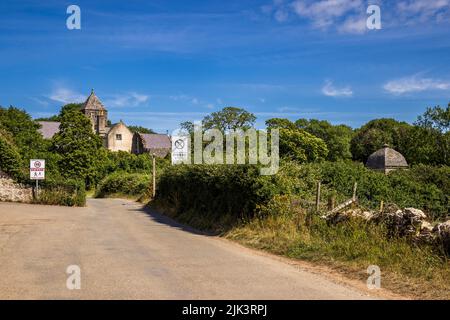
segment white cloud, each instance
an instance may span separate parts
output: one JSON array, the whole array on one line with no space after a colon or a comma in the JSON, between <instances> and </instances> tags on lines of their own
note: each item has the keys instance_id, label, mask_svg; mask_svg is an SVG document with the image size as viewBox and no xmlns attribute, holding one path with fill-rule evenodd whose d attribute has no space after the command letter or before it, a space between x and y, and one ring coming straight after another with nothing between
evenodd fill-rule
<instances>
[{"instance_id":1,"label":"white cloud","mask_svg":"<svg viewBox=\"0 0 450 320\"><path fill-rule=\"evenodd\" d=\"M424 22L429 20L432 18L437 17L445 11L448 13L448 10L450 6L450 0L404 0L397 3L397 9L399 14L403 17L414 17L413 21L417 21Z\"/></svg>"},{"instance_id":2,"label":"white cloud","mask_svg":"<svg viewBox=\"0 0 450 320\"><path fill-rule=\"evenodd\" d=\"M181 94L177 95L172 95L168 98L174 101L186 102L196 105L200 104L201 101L196 97L194 97L184 94Z\"/></svg>"},{"instance_id":3,"label":"white cloud","mask_svg":"<svg viewBox=\"0 0 450 320\"><path fill-rule=\"evenodd\" d=\"M105 100L105 104L108 108L108 106L115 107L135 107L140 106L145 103L149 101L149 96L144 94L142 94L135 92L128 92L130 93L118 94L114 95L109 98Z\"/></svg>"},{"instance_id":4,"label":"white cloud","mask_svg":"<svg viewBox=\"0 0 450 320\"><path fill-rule=\"evenodd\" d=\"M342 24L338 26L338 31L341 33L364 34L367 31L366 18L356 17L348 17Z\"/></svg>"},{"instance_id":5,"label":"white cloud","mask_svg":"<svg viewBox=\"0 0 450 320\"><path fill-rule=\"evenodd\" d=\"M282 8L277 10L276 11L274 15L275 19L279 22L283 22L287 21L289 17L289 13L286 9Z\"/></svg>"},{"instance_id":6,"label":"white cloud","mask_svg":"<svg viewBox=\"0 0 450 320\"><path fill-rule=\"evenodd\" d=\"M318 1L304 0L297 0L292 3L293 11L299 16L311 20L314 27L321 29L325 29L334 24L342 17L356 10L359 10L365 13L364 2L361 0L322 0Z\"/></svg>"},{"instance_id":7,"label":"white cloud","mask_svg":"<svg viewBox=\"0 0 450 320\"><path fill-rule=\"evenodd\" d=\"M332 81L326 81L326 82L322 89L322 93L327 96L334 97L350 97L354 94L350 86L338 88L333 85Z\"/></svg>"},{"instance_id":8,"label":"white cloud","mask_svg":"<svg viewBox=\"0 0 450 320\"><path fill-rule=\"evenodd\" d=\"M80 93L74 91L70 89L62 87L57 87L59 88L54 89L47 97L51 100L63 103L65 104L70 103L78 103L83 102L86 100L86 96Z\"/></svg>"},{"instance_id":9,"label":"white cloud","mask_svg":"<svg viewBox=\"0 0 450 320\"><path fill-rule=\"evenodd\" d=\"M390 93L398 95L415 92L420 92L430 90L450 90L450 81L445 81L437 79L427 78L422 78L416 75L407 77L392 80L386 83L383 88Z\"/></svg>"}]
</instances>

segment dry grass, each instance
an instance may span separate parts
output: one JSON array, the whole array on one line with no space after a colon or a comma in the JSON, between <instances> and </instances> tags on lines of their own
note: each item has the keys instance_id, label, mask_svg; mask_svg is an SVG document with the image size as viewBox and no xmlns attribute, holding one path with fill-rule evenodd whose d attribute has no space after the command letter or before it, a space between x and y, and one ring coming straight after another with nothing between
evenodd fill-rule
<instances>
[{"instance_id":1,"label":"dry grass","mask_svg":"<svg viewBox=\"0 0 450 320\"><path fill-rule=\"evenodd\" d=\"M234 240L244 245L292 258L310 261L332 267L350 278L365 281L368 277L366 270L369 265L378 265L382 272L382 287L392 292L420 299L450 299L450 265L447 257L440 257L431 247L419 247L412 245L405 239L395 239L387 237L383 227L357 220L334 226L329 225L316 216L310 215L303 210L290 208L283 199L279 199L262 210L265 214L252 220L234 227L225 234L226 238Z\"/></svg>"}]
</instances>

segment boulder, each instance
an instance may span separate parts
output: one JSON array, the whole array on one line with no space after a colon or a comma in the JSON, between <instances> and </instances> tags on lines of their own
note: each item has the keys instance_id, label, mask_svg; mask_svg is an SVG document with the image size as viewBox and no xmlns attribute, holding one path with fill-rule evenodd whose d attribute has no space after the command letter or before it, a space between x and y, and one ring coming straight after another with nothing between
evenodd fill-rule
<instances>
[{"instance_id":1,"label":"boulder","mask_svg":"<svg viewBox=\"0 0 450 320\"><path fill-rule=\"evenodd\" d=\"M432 231L438 241L443 247L447 254L450 254L450 220L447 221L439 224L434 227Z\"/></svg>"},{"instance_id":2,"label":"boulder","mask_svg":"<svg viewBox=\"0 0 450 320\"><path fill-rule=\"evenodd\" d=\"M406 217L418 220L426 219L427 217L424 212L418 209L412 208L405 208L403 211L403 215Z\"/></svg>"},{"instance_id":3,"label":"boulder","mask_svg":"<svg viewBox=\"0 0 450 320\"><path fill-rule=\"evenodd\" d=\"M391 235L404 236L418 236L422 230L422 228L424 221L427 217L421 210L413 208L406 208L403 210L398 210L395 212L384 212L377 215L375 219L380 223L384 223L387 227ZM424 226L430 227L431 225L427 226L426 223Z\"/></svg>"}]
</instances>

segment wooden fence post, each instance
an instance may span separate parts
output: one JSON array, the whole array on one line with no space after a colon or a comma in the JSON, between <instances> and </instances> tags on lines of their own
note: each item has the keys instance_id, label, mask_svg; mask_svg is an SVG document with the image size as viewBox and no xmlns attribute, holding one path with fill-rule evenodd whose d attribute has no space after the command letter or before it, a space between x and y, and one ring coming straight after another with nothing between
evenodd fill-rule
<instances>
[{"instance_id":1,"label":"wooden fence post","mask_svg":"<svg viewBox=\"0 0 450 320\"><path fill-rule=\"evenodd\" d=\"M317 184L316 201L316 211L318 212L320 209L320 199L321 187L321 183L320 180Z\"/></svg>"},{"instance_id":2,"label":"wooden fence post","mask_svg":"<svg viewBox=\"0 0 450 320\"><path fill-rule=\"evenodd\" d=\"M328 210L331 211L335 208L335 205L336 199L334 194L332 194L329 196L328 203Z\"/></svg>"},{"instance_id":3,"label":"wooden fence post","mask_svg":"<svg viewBox=\"0 0 450 320\"><path fill-rule=\"evenodd\" d=\"M384 201L382 200L380 204L380 213L383 213L384 207Z\"/></svg>"},{"instance_id":4,"label":"wooden fence post","mask_svg":"<svg viewBox=\"0 0 450 320\"><path fill-rule=\"evenodd\" d=\"M355 202L357 198L356 199L357 187L357 182L355 182L353 188L353 196L352 198L354 202Z\"/></svg>"},{"instance_id":5,"label":"wooden fence post","mask_svg":"<svg viewBox=\"0 0 450 320\"><path fill-rule=\"evenodd\" d=\"M155 154L153 154L152 157L153 166L152 181L153 190L152 195L154 199L156 195L156 163Z\"/></svg>"}]
</instances>

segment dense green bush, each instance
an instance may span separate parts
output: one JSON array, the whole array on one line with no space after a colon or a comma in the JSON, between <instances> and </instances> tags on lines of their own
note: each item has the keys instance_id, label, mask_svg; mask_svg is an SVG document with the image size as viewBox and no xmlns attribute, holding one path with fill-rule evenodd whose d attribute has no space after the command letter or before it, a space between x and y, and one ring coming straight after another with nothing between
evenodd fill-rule
<instances>
[{"instance_id":1,"label":"dense green bush","mask_svg":"<svg viewBox=\"0 0 450 320\"><path fill-rule=\"evenodd\" d=\"M127 196L139 198L150 194L151 186L151 175L148 174L136 173L116 172L105 177L98 185L96 191L96 197L100 198L105 197L117 195L120 196Z\"/></svg>"},{"instance_id":2,"label":"dense green bush","mask_svg":"<svg viewBox=\"0 0 450 320\"><path fill-rule=\"evenodd\" d=\"M266 203L276 194L280 192L280 188L275 182L274 177L266 176L260 176L258 168L254 166L238 165L179 165L167 169L160 177L157 187L157 203L163 204L165 207L172 208L177 216L186 222L190 222L190 218L195 219L199 218L206 223L205 227L211 229L220 228L220 221L227 223L252 216L257 206ZM186 216L179 216L190 212L194 213L192 217Z\"/></svg>"},{"instance_id":3,"label":"dense green bush","mask_svg":"<svg viewBox=\"0 0 450 320\"><path fill-rule=\"evenodd\" d=\"M84 182L70 179L63 180L47 179L40 182L40 189L37 198L33 201L36 203L50 205L75 206L84 206L86 203L86 195Z\"/></svg>"},{"instance_id":4,"label":"dense green bush","mask_svg":"<svg viewBox=\"0 0 450 320\"><path fill-rule=\"evenodd\" d=\"M10 139L8 134L0 128L0 170L11 175L15 177L19 174L21 167L22 159L17 149Z\"/></svg>"},{"instance_id":5,"label":"dense green bush","mask_svg":"<svg viewBox=\"0 0 450 320\"><path fill-rule=\"evenodd\" d=\"M361 205L373 209L379 207L381 201L388 203L394 203L401 207L414 207L422 209L433 218L444 218L449 212L450 203L449 199L450 167L415 166L410 170L397 171L387 175L367 169L361 164L349 161L302 164L283 160L278 174L271 176L260 176L256 166L204 165L182 166L171 167L164 172L158 182L157 202L173 209L176 216L189 223L194 219L201 219L206 227L211 227L206 221L218 223L219 219L229 222L244 217L250 217L262 206L278 194L292 195L301 205L313 203L317 182L322 180L322 203L326 204L327 197L333 194L338 202L352 197L353 183L358 182L357 195Z\"/></svg>"},{"instance_id":6,"label":"dense green bush","mask_svg":"<svg viewBox=\"0 0 450 320\"><path fill-rule=\"evenodd\" d=\"M410 170L400 170L393 172L388 175L367 169L361 163L343 162L328 162L320 165L320 178L327 187L349 197L352 194L353 182L358 182L358 188L357 195L361 204L375 209L382 201L389 203L394 203L401 207L414 207L422 209L433 218L443 218L449 213L450 203L449 193L450 173L450 167L444 167L420 166L414 167Z\"/></svg>"}]
</instances>

